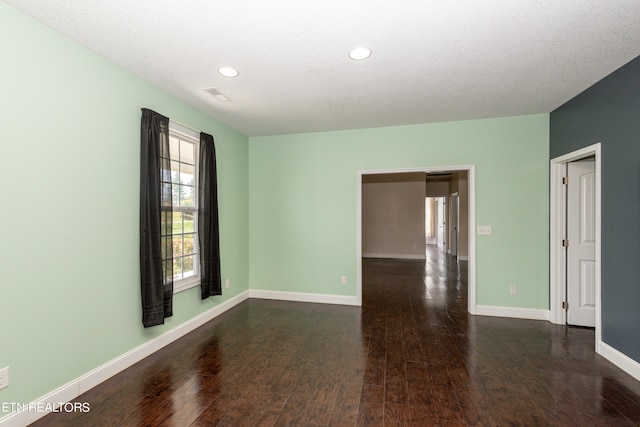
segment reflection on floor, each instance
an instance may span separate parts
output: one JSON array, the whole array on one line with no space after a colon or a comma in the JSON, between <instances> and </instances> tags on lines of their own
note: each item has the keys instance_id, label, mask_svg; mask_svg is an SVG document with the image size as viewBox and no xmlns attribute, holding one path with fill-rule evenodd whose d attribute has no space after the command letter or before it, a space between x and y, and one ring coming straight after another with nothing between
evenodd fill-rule
<instances>
[{"instance_id":1,"label":"reflection on floor","mask_svg":"<svg viewBox=\"0 0 640 427\"><path fill-rule=\"evenodd\" d=\"M363 264L363 307L354 307L251 299L76 399L91 404L90 413L54 414L40 420L36 426L100 425L145 426L188 426L375 425L425 426L436 425L613 426L640 425L640 383L593 352L593 330L562 327L547 322L468 316L467 307L466 263L430 250L427 261L364 259Z\"/></svg>"}]
</instances>

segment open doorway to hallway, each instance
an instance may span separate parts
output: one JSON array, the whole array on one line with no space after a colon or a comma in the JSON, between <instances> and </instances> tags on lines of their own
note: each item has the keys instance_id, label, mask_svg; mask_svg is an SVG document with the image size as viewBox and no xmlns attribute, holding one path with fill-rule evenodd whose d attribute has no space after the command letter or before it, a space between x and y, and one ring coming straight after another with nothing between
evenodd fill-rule
<instances>
[{"instance_id":1,"label":"open doorway to hallway","mask_svg":"<svg viewBox=\"0 0 640 427\"><path fill-rule=\"evenodd\" d=\"M469 235L468 230L469 206L468 171L454 171L433 173L415 172L374 174L363 176L362 183L362 256L374 258L425 259L426 245L437 245L444 253L468 261Z\"/></svg>"},{"instance_id":2,"label":"open doorway to hallway","mask_svg":"<svg viewBox=\"0 0 640 427\"><path fill-rule=\"evenodd\" d=\"M360 231L359 240L360 258L410 260L427 260L429 251L436 249L455 261L469 261L468 291L466 299L469 313L475 314L475 260L473 232L475 225L473 220L474 200L474 171L473 166L447 169L430 169L406 171L361 172L360 179L359 209ZM362 297L362 267L360 264L358 283L360 300ZM432 206L430 200L435 202Z\"/></svg>"}]
</instances>

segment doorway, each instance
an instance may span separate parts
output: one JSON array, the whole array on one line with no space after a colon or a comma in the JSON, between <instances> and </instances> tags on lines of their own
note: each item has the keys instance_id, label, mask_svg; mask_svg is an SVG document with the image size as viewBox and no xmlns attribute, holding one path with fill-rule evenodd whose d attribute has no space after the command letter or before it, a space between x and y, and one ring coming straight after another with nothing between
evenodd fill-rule
<instances>
[{"instance_id":1,"label":"doorway","mask_svg":"<svg viewBox=\"0 0 640 427\"><path fill-rule=\"evenodd\" d=\"M447 242L452 240L448 238L449 231L446 224L453 223L446 219L449 214L446 204L447 197L437 197L427 196L425 199L425 239L427 247L430 245L439 247L443 252L447 252ZM455 255L453 252L449 255Z\"/></svg>"},{"instance_id":2,"label":"doorway","mask_svg":"<svg viewBox=\"0 0 640 427\"><path fill-rule=\"evenodd\" d=\"M426 245L437 245L437 232L436 234L437 226L437 198L433 197L425 197L425 239Z\"/></svg>"},{"instance_id":3,"label":"doorway","mask_svg":"<svg viewBox=\"0 0 640 427\"><path fill-rule=\"evenodd\" d=\"M550 279L550 319L553 324L567 324L566 298L567 294L567 279L568 275L567 266L567 252L563 244L568 232L567 221L567 189L563 181L570 163L575 162L589 158L593 158L595 164L593 188L594 207L593 228L593 235L595 258L592 269L594 293L595 331L595 349L599 354L601 339L601 252L600 246L601 238L601 143L595 144L551 160L550 165Z\"/></svg>"},{"instance_id":4,"label":"doorway","mask_svg":"<svg viewBox=\"0 0 640 427\"><path fill-rule=\"evenodd\" d=\"M468 262L468 312L471 314L476 314L476 282L475 225L475 168L472 164L462 166L436 167L431 167L408 169L396 169L366 170L358 171L357 186L357 257L358 261L357 270L357 296L358 304L362 304L362 267L363 245L363 225L362 221L363 203L363 178L372 175L414 173L434 174L464 172L466 177L467 205L465 222L464 226L467 237L468 255L465 257Z\"/></svg>"}]
</instances>

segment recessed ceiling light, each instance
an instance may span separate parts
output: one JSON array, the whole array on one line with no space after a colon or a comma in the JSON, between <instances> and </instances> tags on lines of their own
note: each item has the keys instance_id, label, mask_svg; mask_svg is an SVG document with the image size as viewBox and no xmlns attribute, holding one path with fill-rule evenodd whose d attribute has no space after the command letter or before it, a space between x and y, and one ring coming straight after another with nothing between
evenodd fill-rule
<instances>
[{"instance_id":1,"label":"recessed ceiling light","mask_svg":"<svg viewBox=\"0 0 640 427\"><path fill-rule=\"evenodd\" d=\"M220 74L226 77L236 77L240 74L239 73L236 69L229 67L223 67L218 70Z\"/></svg>"},{"instance_id":2,"label":"recessed ceiling light","mask_svg":"<svg viewBox=\"0 0 640 427\"><path fill-rule=\"evenodd\" d=\"M349 52L349 57L354 60L363 60L367 58L372 54L371 50L365 47L359 47L355 48Z\"/></svg>"}]
</instances>

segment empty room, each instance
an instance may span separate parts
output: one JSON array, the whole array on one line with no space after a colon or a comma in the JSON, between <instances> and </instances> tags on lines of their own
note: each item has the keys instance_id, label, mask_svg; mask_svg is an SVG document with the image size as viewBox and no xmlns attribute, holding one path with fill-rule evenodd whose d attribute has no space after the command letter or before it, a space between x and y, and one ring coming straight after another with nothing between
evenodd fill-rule
<instances>
[{"instance_id":1,"label":"empty room","mask_svg":"<svg viewBox=\"0 0 640 427\"><path fill-rule=\"evenodd\" d=\"M0 4L2 180L7 186L0 216L3 232L0 241L0 426L409 425L640 425L640 120L640 3L631 0L521 1L270 1L202 2L1 0Z\"/></svg>"}]
</instances>

